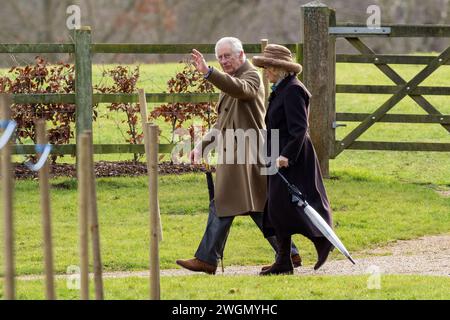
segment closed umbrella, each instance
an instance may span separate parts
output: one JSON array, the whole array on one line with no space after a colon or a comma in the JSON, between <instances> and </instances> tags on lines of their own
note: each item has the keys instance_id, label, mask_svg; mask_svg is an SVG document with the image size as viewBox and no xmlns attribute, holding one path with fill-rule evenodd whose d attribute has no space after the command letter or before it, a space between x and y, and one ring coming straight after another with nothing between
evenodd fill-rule
<instances>
[{"instance_id":1,"label":"closed umbrella","mask_svg":"<svg viewBox=\"0 0 450 320\"><path fill-rule=\"evenodd\" d=\"M292 202L298 205L314 225L338 250L354 264L355 262L343 244L335 233L331 228L315 209L308 204L304 195L300 191L297 186L292 184L278 171L277 173L287 185L290 193L292 197Z\"/></svg>"}]
</instances>

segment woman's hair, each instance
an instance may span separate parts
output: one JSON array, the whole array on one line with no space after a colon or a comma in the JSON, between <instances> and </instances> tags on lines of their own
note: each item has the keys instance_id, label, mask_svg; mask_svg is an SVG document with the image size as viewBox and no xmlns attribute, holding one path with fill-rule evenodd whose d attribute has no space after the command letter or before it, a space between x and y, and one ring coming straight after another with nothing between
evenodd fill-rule
<instances>
[{"instance_id":1,"label":"woman's hair","mask_svg":"<svg viewBox=\"0 0 450 320\"><path fill-rule=\"evenodd\" d=\"M233 53L238 54L244 51L243 48L242 42L237 38L233 37L224 37L220 39L216 42L215 48L215 52L216 58L218 57L217 53L220 46L224 44L229 44L231 47ZM243 57L245 62L246 57L244 52L244 56Z\"/></svg>"},{"instance_id":2,"label":"woman's hair","mask_svg":"<svg viewBox=\"0 0 450 320\"><path fill-rule=\"evenodd\" d=\"M277 76L277 79L280 80L285 78L290 75L294 75L296 73L287 71L284 69L279 67L269 66L265 68L270 68L272 72L273 71Z\"/></svg>"}]
</instances>

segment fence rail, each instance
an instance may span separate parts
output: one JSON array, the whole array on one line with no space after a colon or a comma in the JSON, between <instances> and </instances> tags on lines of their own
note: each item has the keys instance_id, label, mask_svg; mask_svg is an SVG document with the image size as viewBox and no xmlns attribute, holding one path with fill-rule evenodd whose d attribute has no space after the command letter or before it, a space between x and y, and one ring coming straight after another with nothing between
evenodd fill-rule
<instances>
[{"instance_id":1,"label":"fence rail","mask_svg":"<svg viewBox=\"0 0 450 320\"><path fill-rule=\"evenodd\" d=\"M399 90L399 86L377 85L355 85L338 84L336 87L336 93L350 93L373 94L395 94ZM438 86L434 87L428 86L421 86L414 89L410 91L409 95L450 95L450 87L446 87Z\"/></svg>"},{"instance_id":2,"label":"fence rail","mask_svg":"<svg viewBox=\"0 0 450 320\"><path fill-rule=\"evenodd\" d=\"M378 122L397 123L431 123L446 124L450 124L450 115L423 115L401 114L387 114L378 120ZM372 115L367 113L336 113L336 121L354 121L358 122L362 121Z\"/></svg>"},{"instance_id":3,"label":"fence rail","mask_svg":"<svg viewBox=\"0 0 450 320\"><path fill-rule=\"evenodd\" d=\"M154 103L163 103L186 102L199 103L214 102L218 100L219 94L217 93L182 93L178 94L174 93L147 93L146 98L147 102ZM76 103L76 94L14 94L12 96L14 103L21 104L31 104L35 103L48 104L56 104L61 103L68 104L72 104ZM139 102L138 95L136 94L108 94L98 93L93 95L93 103L135 103Z\"/></svg>"},{"instance_id":4,"label":"fence rail","mask_svg":"<svg viewBox=\"0 0 450 320\"><path fill-rule=\"evenodd\" d=\"M443 152L450 152L450 143L430 143L408 142L396 142L362 141L355 141L349 146L345 149L360 150L376 150L399 151L406 151ZM342 141L336 141L337 147Z\"/></svg>"},{"instance_id":5,"label":"fence rail","mask_svg":"<svg viewBox=\"0 0 450 320\"><path fill-rule=\"evenodd\" d=\"M34 44L0 44L0 53L12 54L23 53L68 53L75 54L75 64L76 92L68 94L50 93L12 94L13 102L17 104L33 104L37 103L46 104L76 104L76 133L92 129L92 105L99 103L135 103L139 102L138 94L110 94L92 93L92 54L189 54L194 47L206 54L215 54L215 44L148 44L126 43L91 43L90 28L84 27L74 33L74 43L68 43L58 44L54 43ZM220 94L214 93L207 94L201 93L171 94L167 93L146 93L146 101L150 103L208 103L217 101ZM144 153L144 145L138 144L94 144L94 154L129 153ZM77 151L76 144L68 144L64 145L55 145L52 150L52 154L64 154L75 155ZM14 145L13 154L35 154L34 145ZM302 56L302 44L292 44L283 44L292 51L297 61L301 62ZM244 44L244 51L249 54L257 54L262 52L262 43L255 44ZM159 144L160 153L170 153L174 145L170 144Z\"/></svg>"},{"instance_id":6,"label":"fence rail","mask_svg":"<svg viewBox=\"0 0 450 320\"><path fill-rule=\"evenodd\" d=\"M94 144L94 154L115 154L119 153L144 154L145 152L143 144ZM63 145L54 145L51 151L51 154L69 155L76 155L77 149L76 144L67 144ZM14 145L12 151L13 154L20 155L36 154L35 145L30 145L24 144L22 145ZM160 153L170 153L174 146L175 145L169 144L159 144L159 149Z\"/></svg>"},{"instance_id":7,"label":"fence rail","mask_svg":"<svg viewBox=\"0 0 450 320\"><path fill-rule=\"evenodd\" d=\"M396 55L369 54L336 54L336 62L341 63L356 63L383 64L407 64L424 65L428 65L436 56ZM450 60L442 64L445 65L450 65Z\"/></svg>"},{"instance_id":8,"label":"fence rail","mask_svg":"<svg viewBox=\"0 0 450 320\"><path fill-rule=\"evenodd\" d=\"M378 30L375 28L367 28L367 25L351 23L340 24L332 27L336 28L347 28L345 32L331 32L331 34L336 37L366 36L371 36L402 37L439 37L450 38L450 25L409 25L405 24L403 25L383 24L382 28L389 28L391 32L381 35L378 33L368 32L364 34L352 32L356 28L364 28L370 30Z\"/></svg>"},{"instance_id":9,"label":"fence rail","mask_svg":"<svg viewBox=\"0 0 450 320\"><path fill-rule=\"evenodd\" d=\"M51 43L53 44L0 44L0 53L12 54L19 53L75 53L75 44L65 43L67 44L57 44Z\"/></svg>"}]
</instances>

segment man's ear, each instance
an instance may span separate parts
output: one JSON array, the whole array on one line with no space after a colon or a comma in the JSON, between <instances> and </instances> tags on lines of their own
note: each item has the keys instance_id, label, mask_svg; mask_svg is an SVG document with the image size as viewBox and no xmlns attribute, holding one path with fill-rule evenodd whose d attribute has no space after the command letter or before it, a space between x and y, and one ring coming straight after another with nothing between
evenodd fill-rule
<instances>
[{"instance_id":1,"label":"man's ear","mask_svg":"<svg viewBox=\"0 0 450 320\"><path fill-rule=\"evenodd\" d=\"M240 51L239 56L239 60L242 61L243 61L244 53L244 51Z\"/></svg>"}]
</instances>

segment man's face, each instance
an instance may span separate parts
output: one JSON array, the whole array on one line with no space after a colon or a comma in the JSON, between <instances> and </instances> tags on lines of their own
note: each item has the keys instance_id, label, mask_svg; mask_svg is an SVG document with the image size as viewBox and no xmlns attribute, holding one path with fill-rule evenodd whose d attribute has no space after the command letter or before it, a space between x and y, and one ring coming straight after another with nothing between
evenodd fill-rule
<instances>
[{"instance_id":1,"label":"man's face","mask_svg":"<svg viewBox=\"0 0 450 320\"><path fill-rule=\"evenodd\" d=\"M235 73L243 63L242 59L243 53L243 52L237 54L233 52L231 46L228 44L224 44L220 46L219 46L217 50L217 57L223 71L228 74L231 75L235 74Z\"/></svg>"}]
</instances>

